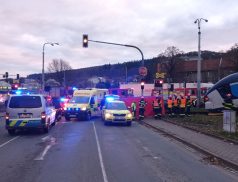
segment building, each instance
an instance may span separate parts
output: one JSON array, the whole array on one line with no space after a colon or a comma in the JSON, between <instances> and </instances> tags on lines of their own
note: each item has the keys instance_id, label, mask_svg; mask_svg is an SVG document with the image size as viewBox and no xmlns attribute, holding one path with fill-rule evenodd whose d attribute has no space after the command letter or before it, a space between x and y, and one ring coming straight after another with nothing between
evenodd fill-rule
<instances>
[{"instance_id":1,"label":"building","mask_svg":"<svg viewBox=\"0 0 238 182\"><path fill-rule=\"evenodd\" d=\"M235 68L233 63L223 58L219 58L221 59L213 59L201 60L201 82L205 83L212 82L210 83L215 83L221 79L227 76L236 72L236 68ZM178 64L180 65L176 67L175 72L176 77L172 78L174 83L175 82L179 82L177 83L186 82L191 82L189 83L197 82L197 60L186 60ZM166 76L166 70L164 66L160 63L158 65L158 73L160 73L164 72ZM163 81L167 82L167 76Z\"/></svg>"}]
</instances>

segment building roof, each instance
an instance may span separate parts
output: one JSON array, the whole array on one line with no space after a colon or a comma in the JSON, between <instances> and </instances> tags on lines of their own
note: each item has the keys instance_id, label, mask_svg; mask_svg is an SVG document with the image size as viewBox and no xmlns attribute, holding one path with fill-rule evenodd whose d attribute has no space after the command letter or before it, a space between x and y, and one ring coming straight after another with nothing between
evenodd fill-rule
<instances>
[{"instance_id":1,"label":"building roof","mask_svg":"<svg viewBox=\"0 0 238 182\"><path fill-rule=\"evenodd\" d=\"M230 68L234 67L233 63L225 59L210 59L206 60L201 60L201 71L209 71L218 70L220 64L220 69L221 68ZM180 71L187 72L197 71L197 61L187 61L183 62L183 64L184 70L182 70ZM221 66L220 63L221 61Z\"/></svg>"}]
</instances>

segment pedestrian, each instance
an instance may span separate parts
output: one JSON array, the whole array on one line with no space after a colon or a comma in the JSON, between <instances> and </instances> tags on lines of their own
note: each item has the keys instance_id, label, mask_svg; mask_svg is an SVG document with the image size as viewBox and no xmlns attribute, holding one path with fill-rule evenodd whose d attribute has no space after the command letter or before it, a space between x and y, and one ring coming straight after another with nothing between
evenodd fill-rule
<instances>
[{"instance_id":1,"label":"pedestrian","mask_svg":"<svg viewBox=\"0 0 238 182\"><path fill-rule=\"evenodd\" d=\"M173 109L174 103L173 102L172 95L169 95L168 104L169 113L169 117L173 117L174 116Z\"/></svg>"},{"instance_id":2,"label":"pedestrian","mask_svg":"<svg viewBox=\"0 0 238 182\"><path fill-rule=\"evenodd\" d=\"M133 118L134 119L135 119L136 113L136 104L134 99L131 105L131 110Z\"/></svg>"},{"instance_id":3,"label":"pedestrian","mask_svg":"<svg viewBox=\"0 0 238 182\"><path fill-rule=\"evenodd\" d=\"M162 101L160 97L159 98L157 94L155 99L154 99L152 104L154 112L154 116L156 120L159 119L161 119L162 103Z\"/></svg>"},{"instance_id":4,"label":"pedestrian","mask_svg":"<svg viewBox=\"0 0 238 182\"><path fill-rule=\"evenodd\" d=\"M139 102L139 120L143 120L144 118L145 108L147 104L146 101L145 101L143 96L142 96L140 101Z\"/></svg>"},{"instance_id":5,"label":"pedestrian","mask_svg":"<svg viewBox=\"0 0 238 182\"><path fill-rule=\"evenodd\" d=\"M174 103L174 104L173 110L175 111L173 111L175 118L179 112L179 107L178 107L180 103L180 99L177 97L177 93L176 95L175 93L173 101Z\"/></svg>"},{"instance_id":6,"label":"pedestrian","mask_svg":"<svg viewBox=\"0 0 238 182\"><path fill-rule=\"evenodd\" d=\"M190 111L192 103L192 99L190 98L190 94L187 95L186 104L186 113L187 117L191 117L191 112Z\"/></svg>"},{"instance_id":7,"label":"pedestrian","mask_svg":"<svg viewBox=\"0 0 238 182\"><path fill-rule=\"evenodd\" d=\"M183 94L179 95L181 96L180 103L179 108L180 106L180 111L179 111L181 119L182 118L184 118L185 114L185 113L186 99L185 99Z\"/></svg>"},{"instance_id":8,"label":"pedestrian","mask_svg":"<svg viewBox=\"0 0 238 182\"><path fill-rule=\"evenodd\" d=\"M234 104L231 98L231 94L227 94L227 98L223 100L225 101L222 102L222 105L224 105L224 109L227 110L233 110L231 109L235 110L236 108L234 105Z\"/></svg>"}]
</instances>

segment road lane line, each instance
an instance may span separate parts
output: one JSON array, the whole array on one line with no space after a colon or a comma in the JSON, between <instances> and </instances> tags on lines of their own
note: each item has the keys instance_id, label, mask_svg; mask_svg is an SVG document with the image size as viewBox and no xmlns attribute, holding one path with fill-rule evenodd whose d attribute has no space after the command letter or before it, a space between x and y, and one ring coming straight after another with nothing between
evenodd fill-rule
<instances>
[{"instance_id":1,"label":"road lane line","mask_svg":"<svg viewBox=\"0 0 238 182\"><path fill-rule=\"evenodd\" d=\"M50 149L51 145L47 145L44 151L35 158L34 160L44 160L44 157L49 149Z\"/></svg>"},{"instance_id":2,"label":"road lane line","mask_svg":"<svg viewBox=\"0 0 238 182\"><path fill-rule=\"evenodd\" d=\"M18 138L20 136L18 136L14 138L5 143L1 145L0 144L0 148L14 140Z\"/></svg>"},{"instance_id":3,"label":"road lane line","mask_svg":"<svg viewBox=\"0 0 238 182\"><path fill-rule=\"evenodd\" d=\"M108 181L105 169L103 162L103 160L102 156L99 142L95 126L94 122L93 121L93 125L96 139L97 145L99 156L101 167L103 176L104 182L108 182Z\"/></svg>"}]
</instances>

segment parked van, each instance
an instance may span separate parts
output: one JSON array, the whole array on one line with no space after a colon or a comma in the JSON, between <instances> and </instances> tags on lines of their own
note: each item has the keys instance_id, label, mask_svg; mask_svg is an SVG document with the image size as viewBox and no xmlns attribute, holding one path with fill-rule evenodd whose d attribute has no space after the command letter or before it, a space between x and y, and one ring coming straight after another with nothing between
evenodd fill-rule
<instances>
[{"instance_id":1,"label":"parked van","mask_svg":"<svg viewBox=\"0 0 238 182\"><path fill-rule=\"evenodd\" d=\"M87 120L90 120L91 116L100 116L101 114L102 107L105 103L105 95L109 94L107 89L91 89L89 90L75 90L73 94L73 96L69 101L69 102L64 109L64 115L66 120L69 121L70 121L71 118L83 118Z\"/></svg>"},{"instance_id":2,"label":"parked van","mask_svg":"<svg viewBox=\"0 0 238 182\"><path fill-rule=\"evenodd\" d=\"M44 133L48 133L50 125L55 125L55 117L56 113L55 109L52 104L52 100L50 97L42 95L43 94L34 94L30 95L24 94L22 95L11 95L9 101L7 105L6 114L6 130L7 128L9 134L14 134L16 129L27 129L34 128L43 129Z\"/></svg>"}]
</instances>

